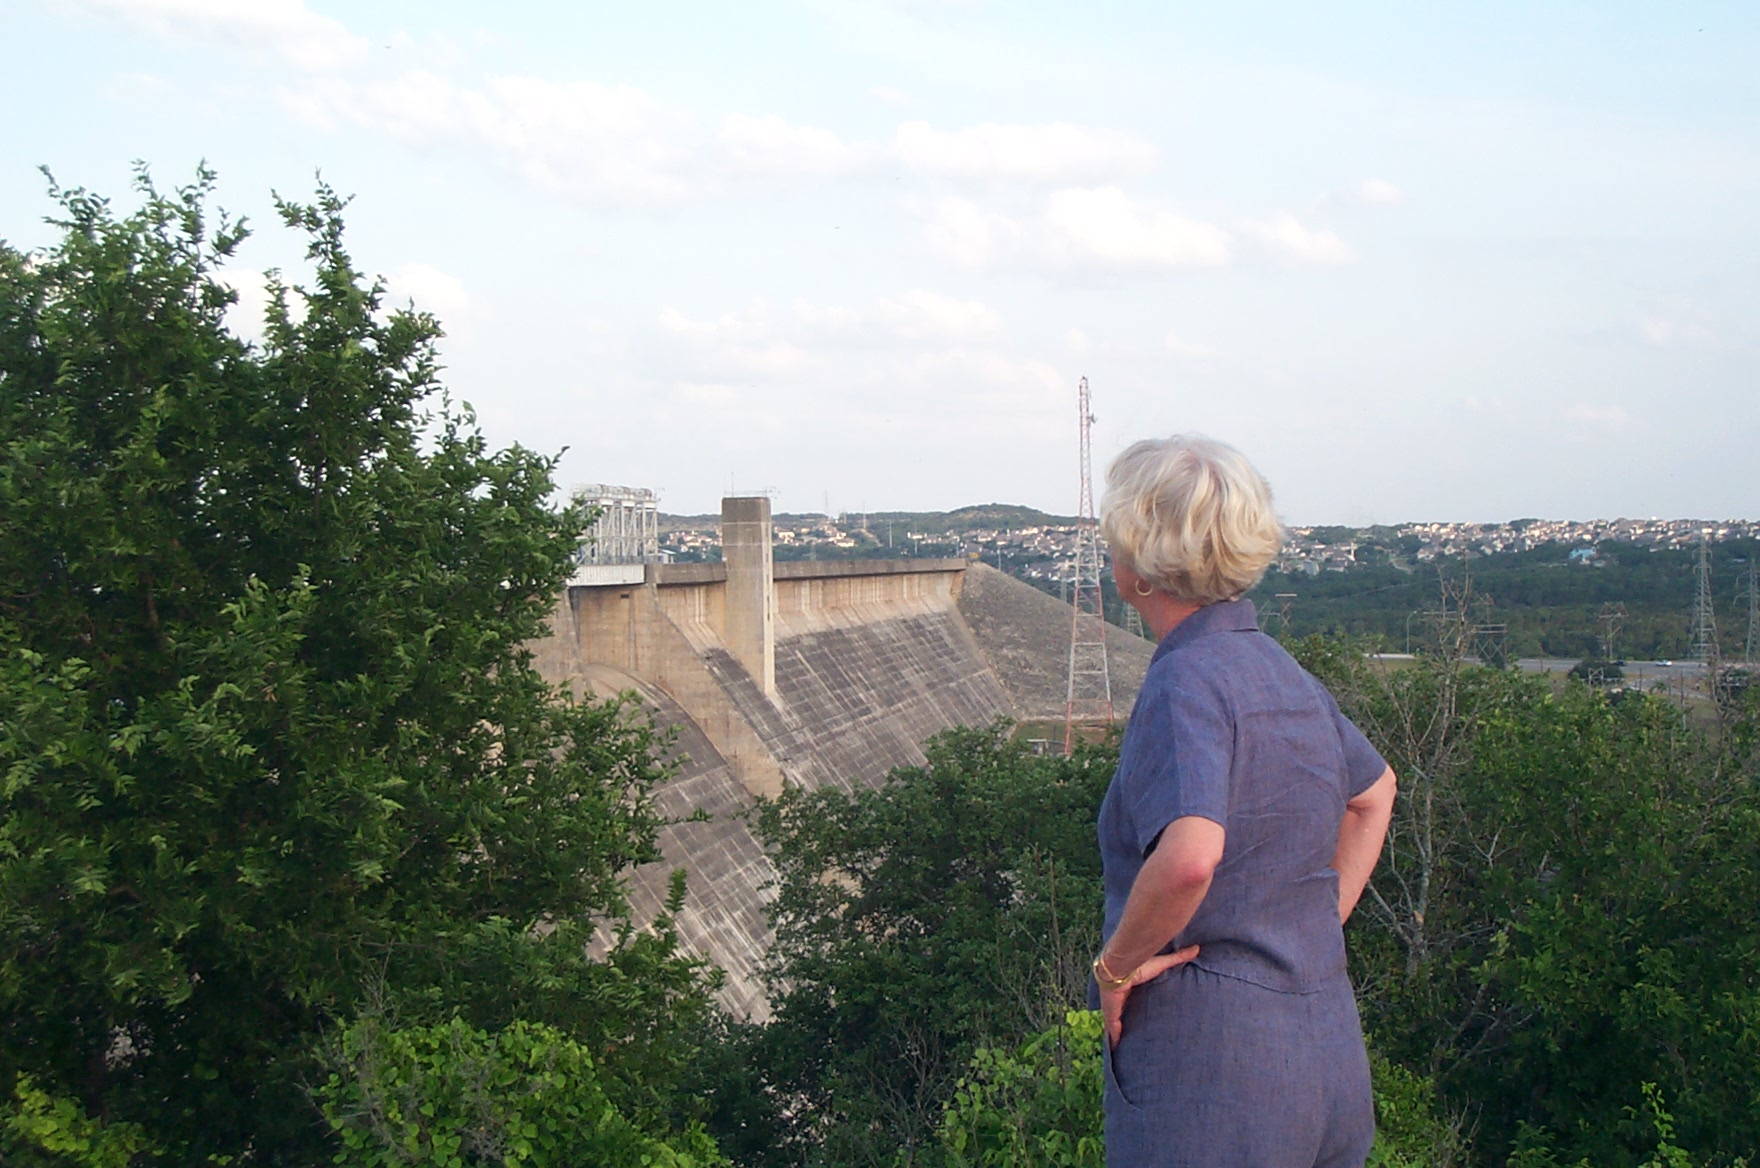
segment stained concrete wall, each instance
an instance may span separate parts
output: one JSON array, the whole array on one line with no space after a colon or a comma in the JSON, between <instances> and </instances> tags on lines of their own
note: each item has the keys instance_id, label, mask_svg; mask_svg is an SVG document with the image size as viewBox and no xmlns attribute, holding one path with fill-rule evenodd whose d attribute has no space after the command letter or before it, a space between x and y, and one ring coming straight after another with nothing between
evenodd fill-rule
<instances>
[{"instance_id":1,"label":"stained concrete wall","mask_svg":"<svg viewBox=\"0 0 1760 1168\"><path fill-rule=\"evenodd\" d=\"M682 868L687 875L687 898L674 922L684 945L696 953L709 955L726 974L719 1000L738 1016L764 1018L769 1014L760 970L771 936L765 917L766 889L776 872L741 816L752 805L749 791L690 714L662 689L624 672L603 666L587 666L582 675L586 690L603 697L634 691L655 725L674 729L676 736L666 761L675 768L675 777L656 793L656 809L673 823L659 831L657 842L664 859L631 872L629 894L635 921L649 923L664 910L672 871ZM710 817L707 822L694 819L700 811Z\"/></svg>"},{"instance_id":2,"label":"stained concrete wall","mask_svg":"<svg viewBox=\"0 0 1760 1168\"><path fill-rule=\"evenodd\" d=\"M773 869L742 817L754 798L775 796L785 783L847 790L879 784L894 767L922 764L922 742L951 725L984 725L1000 717L1042 717L1044 681L1004 682L1010 671L1060 676L1067 653L1069 606L965 560L786 563L772 565L771 688L729 636L742 625L728 564L647 565L641 584L570 587L557 608L550 637L532 647L544 675L602 695L633 688L658 724L679 727L679 776L658 794L661 809L680 820L701 808L713 819L667 827L660 841L665 860L632 872L630 896L639 922L659 913L674 866L687 871L689 895L678 925L685 942L727 971L722 1002L737 1013L760 1019L769 1015L758 970L771 938L763 913ZM1143 673L1126 642L1120 716Z\"/></svg>"},{"instance_id":3,"label":"stained concrete wall","mask_svg":"<svg viewBox=\"0 0 1760 1168\"><path fill-rule=\"evenodd\" d=\"M1025 721L1061 721L1065 714L1072 611L1070 605L1015 578L981 563L973 563L964 574L958 604L960 615L978 643L985 661L1007 690L1018 719ZM1120 721L1128 716L1155 648L1153 643L1110 624L1106 626L1107 653L1115 714Z\"/></svg>"}]
</instances>

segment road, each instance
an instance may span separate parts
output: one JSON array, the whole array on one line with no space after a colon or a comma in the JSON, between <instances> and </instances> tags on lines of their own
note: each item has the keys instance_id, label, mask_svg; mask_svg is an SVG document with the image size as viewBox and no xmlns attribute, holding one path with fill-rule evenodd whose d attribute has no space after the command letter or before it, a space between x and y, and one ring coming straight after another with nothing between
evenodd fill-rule
<instances>
[{"instance_id":1,"label":"road","mask_svg":"<svg viewBox=\"0 0 1760 1168\"><path fill-rule=\"evenodd\" d=\"M1667 662L1627 660L1623 667L1625 685L1648 690L1660 682L1671 688L1684 684L1691 685L1702 684L1705 673L1704 663L1698 661L1686 660ZM1526 658L1518 660L1518 665L1523 671L1566 674L1580 662L1576 659L1544 658Z\"/></svg>"}]
</instances>

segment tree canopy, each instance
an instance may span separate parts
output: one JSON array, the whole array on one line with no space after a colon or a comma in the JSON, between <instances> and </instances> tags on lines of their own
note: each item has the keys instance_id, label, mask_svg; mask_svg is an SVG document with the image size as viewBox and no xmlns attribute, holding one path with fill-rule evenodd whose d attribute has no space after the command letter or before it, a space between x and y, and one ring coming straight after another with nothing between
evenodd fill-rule
<instances>
[{"instance_id":1,"label":"tree canopy","mask_svg":"<svg viewBox=\"0 0 1760 1168\"><path fill-rule=\"evenodd\" d=\"M246 235L245 224L210 211L213 175L164 195L141 173L139 210L120 215L91 192L55 187L61 242L41 254L0 247L0 928L0 1086L18 1080L110 1123L131 1124L178 1163L214 1156L303 1165L330 1145L306 1090L318 1077L317 1038L371 1003L409 1022L552 1023L596 1051L618 1050L603 1072L623 1105L661 1111L634 1083L666 1079L663 1033L681 1000L701 1001L700 972L656 939L624 934L608 963L585 959L586 937L625 916L619 874L655 854L653 731L617 704L578 703L544 684L523 646L542 631L586 516L551 504L553 459L517 447L495 452L439 391L433 317L386 307L343 248L343 200L321 184L312 203L276 200L283 223L309 240L310 281L294 286L273 275L262 343L240 341L225 325L233 295L216 273Z\"/></svg>"}]
</instances>

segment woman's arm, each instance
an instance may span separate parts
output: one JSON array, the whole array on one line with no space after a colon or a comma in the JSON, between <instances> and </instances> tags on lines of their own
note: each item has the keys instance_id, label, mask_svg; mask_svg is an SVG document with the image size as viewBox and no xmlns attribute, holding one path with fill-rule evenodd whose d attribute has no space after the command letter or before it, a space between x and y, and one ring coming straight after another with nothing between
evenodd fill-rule
<instances>
[{"instance_id":1,"label":"woman's arm","mask_svg":"<svg viewBox=\"0 0 1760 1168\"><path fill-rule=\"evenodd\" d=\"M1333 865L1339 876L1339 914L1341 922L1348 920L1363 892L1380 855L1393 810L1397 789L1396 775L1389 767L1370 787L1348 801L1341 825Z\"/></svg>"},{"instance_id":2,"label":"woman's arm","mask_svg":"<svg viewBox=\"0 0 1760 1168\"><path fill-rule=\"evenodd\" d=\"M1102 969L1120 977L1131 974L1127 983L1110 989L1102 982L1100 992L1106 1032L1115 1045L1122 1033L1122 1010L1132 987L1192 958L1199 952L1195 946L1162 956L1155 955L1190 922L1208 891L1224 850L1225 832L1220 824L1200 816L1185 816L1170 823L1136 877L1118 925L1101 952Z\"/></svg>"}]
</instances>

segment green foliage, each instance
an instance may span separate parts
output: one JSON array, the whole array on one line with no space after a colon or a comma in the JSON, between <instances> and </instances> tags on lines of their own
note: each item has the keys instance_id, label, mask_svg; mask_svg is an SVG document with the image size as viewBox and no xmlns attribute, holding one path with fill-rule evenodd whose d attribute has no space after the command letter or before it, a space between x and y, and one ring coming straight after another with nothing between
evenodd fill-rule
<instances>
[{"instance_id":1,"label":"green foliage","mask_svg":"<svg viewBox=\"0 0 1760 1168\"><path fill-rule=\"evenodd\" d=\"M459 1019L429 1027L397 1028L366 1018L344 1029L330 1052L331 1075L316 1093L326 1120L341 1135L342 1149L334 1161L344 1168L392 1168L398 1166L529 1165L533 1168L703 1168L726 1163L700 1129L666 1140L649 1135L618 1110L601 1085L588 1050L553 1028L518 1022L491 1035Z\"/></svg>"},{"instance_id":2,"label":"green foliage","mask_svg":"<svg viewBox=\"0 0 1760 1168\"><path fill-rule=\"evenodd\" d=\"M588 961L584 943L600 923L624 917L620 873L655 856L655 733L619 703L576 704L541 681L524 645L542 632L585 516L550 507L552 460L519 448L489 452L467 412L436 402L435 320L421 313L386 312L343 250L342 200L321 186L313 204L278 203L285 224L308 238L312 280L297 289L272 276L266 338L259 349L229 335L221 317L234 296L213 274L245 234L241 224L207 213L209 174L168 196L140 177L141 210L120 218L96 195L56 189L64 237L54 250L29 258L0 245L0 928L0 1083L22 1074L108 1123L135 1124L177 1163L232 1156L260 1163L311 1163L329 1145L305 1094L316 1036L358 1011L369 986L416 1022L462 1016L491 1030L521 1018L553 1024L595 1052L620 1105L659 1113L702 1004L702 973L664 936L624 934L608 961Z\"/></svg>"},{"instance_id":3,"label":"green foliage","mask_svg":"<svg viewBox=\"0 0 1760 1168\"><path fill-rule=\"evenodd\" d=\"M1581 661L1569 671L1568 676L1590 685L1607 685L1624 680L1624 669L1619 663L1591 657Z\"/></svg>"},{"instance_id":4,"label":"green foliage","mask_svg":"<svg viewBox=\"0 0 1760 1168\"><path fill-rule=\"evenodd\" d=\"M979 1048L945 1108L938 1135L947 1168L1105 1168L1102 1112L1101 1023L1099 1012L1071 1010L1062 1024L1029 1038L1016 1050Z\"/></svg>"},{"instance_id":5,"label":"green foliage","mask_svg":"<svg viewBox=\"0 0 1760 1168\"><path fill-rule=\"evenodd\" d=\"M1037 756L999 727L950 730L929 742L925 767L898 770L879 790L790 792L763 809L757 825L778 866L780 885L772 913L778 934L771 954L776 1018L757 1039L755 1057L790 1123L786 1144L829 1163L887 1161L898 1148L909 1163L929 1144L954 1084L978 1046L1011 1043L1060 1019L1085 993L1088 957L1097 945L1102 898L1092 824L1116 758L1116 745L1081 749L1073 757Z\"/></svg>"},{"instance_id":6,"label":"green foliage","mask_svg":"<svg viewBox=\"0 0 1760 1168\"><path fill-rule=\"evenodd\" d=\"M1468 1149L1459 1120L1444 1113L1433 1080L1392 1062L1373 1049L1369 1050L1376 1119L1376 1137L1368 1162L1369 1168L1448 1168L1464 1162Z\"/></svg>"},{"instance_id":7,"label":"green foliage","mask_svg":"<svg viewBox=\"0 0 1760 1168\"><path fill-rule=\"evenodd\" d=\"M1388 1167L1587 1163L1606 1168L1680 1163L1729 1168L1760 1145L1760 1008L1751 973L1760 957L1760 799L1751 708L1731 705L1716 724L1688 722L1668 701L1631 693L1616 702L1597 690L1469 665L1467 621L1450 644L1411 663L1376 664L1341 642L1304 642L1303 661L1327 681L1400 773L1402 790L1382 864L1348 931L1353 972L1371 1042L1379 1133L1373 1162ZM1055 1163L1098 1129L1098 1114L1083 1111L1080 1044L1057 1048L1054 1023L1079 999L1079 965L1065 981L1044 974L1078 952L1085 959L1098 895L1090 824L1114 760L1102 747L1074 760L1036 759L1005 739L962 730L933 742L928 766L898 773L877 792L794 794L766 810L762 828L783 873L777 909L777 1020L736 1034L744 1075L722 1111L763 1136L733 1153L740 1163ZM1049 885L1030 874L1056 868L1062 946L1049 945ZM919 1125L933 1106L933 1138Z\"/></svg>"},{"instance_id":8,"label":"green foliage","mask_svg":"<svg viewBox=\"0 0 1760 1168\"><path fill-rule=\"evenodd\" d=\"M1350 928L1351 952L1366 1024L1388 1057L1435 1080L1444 1108L1474 1116L1478 1159L1491 1164L1507 1155L1556 1155L1561 1163L1637 1166L1652 1147L1650 1123L1637 1117L1649 1083L1665 1089L1675 1113L1670 1137L1703 1163L1726 1164L1760 1145L1760 999L1751 974L1760 955L1760 930L1750 906L1760 901L1760 797L1751 718L1735 709L1713 727L1694 725L1666 700L1629 693L1618 701L1577 683L1556 694L1544 681L1464 665L1446 655L1427 656L1408 669L1378 667L1334 647L1304 654L1400 773L1402 789L1383 862Z\"/></svg>"},{"instance_id":9,"label":"green foliage","mask_svg":"<svg viewBox=\"0 0 1760 1168\"><path fill-rule=\"evenodd\" d=\"M1492 603L1485 619L1506 624L1509 656L1605 657L1603 605L1620 603L1625 613L1613 652L1620 658L1685 657L1691 642L1690 616L1695 586L1696 548L1661 548L1611 541L1599 544L1597 566L1569 561L1570 546L1550 544L1528 551L1474 555L1470 561L1398 562L1359 546L1358 561L1345 571L1269 573L1250 595L1266 614L1280 610L1275 594L1292 592L1291 629L1296 638L1317 635L1377 638L1385 648L1402 650L1420 640L1418 613L1435 606L1439 579L1457 584L1469 574L1475 589ZM1726 540L1712 545L1713 588L1719 612L1740 612L1749 562L1760 550L1754 540Z\"/></svg>"},{"instance_id":10,"label":"green foliage","mask_svg":"<svg viewBox=\"0 0 1760 1168\"><path fill-rule=\"evenodd\" d=\"M1675 1127L1673 1117L1665 1105L1661 1090L1654 1083L1642 1083L1643 1107L1627 1107L1628 1117L1654 1136L1656 1146L1638 1168L1695 1168L1695 1160L1685 1149L1674 1143ZM1514 1149L1506 1163L1507 1168L1563 1168L1547 1132L1543 1129L1524 1124L1519 1132ZM1733 1168L1747 1168L1749 1157L1716 1160ZM1592 1168L1592 1162L1586 1157L1573 1162L1568 1168Z\"/></svg>"},{"instance_id":11,"label":"green foliage","mask_svg":"<svg viewBox=\"0 0 1760 1168\"><path fill-rule=\"evenodd\" d=\"M75 1100L47 1095L28 1075L20 1075L15 1086L16 1105L0 1107L0 1152L5 1153L3 1162L19 1168L126 1168L150 1146L139 1126L123 1123L104 1124L89 1117Z\"/></svg>"}]
</instances>

